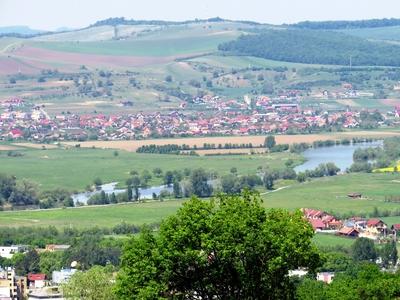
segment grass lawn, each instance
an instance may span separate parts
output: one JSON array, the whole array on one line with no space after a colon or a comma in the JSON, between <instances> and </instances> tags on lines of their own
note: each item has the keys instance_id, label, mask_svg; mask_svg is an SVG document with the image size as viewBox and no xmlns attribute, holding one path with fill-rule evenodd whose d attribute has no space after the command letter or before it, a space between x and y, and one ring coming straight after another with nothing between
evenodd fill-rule
<instances>
[{"instance_id":1,"label":"grass lawn","mask_svg":"<svg viewBox=\"0 0 400 300\"><path fill-rule=\"evenodd\" d=\"M46 227L47 226L66 227L71 226L80 228L84 228L97 226L102 227L112 227L124 221L131 224L139 225L160 222L163 218L176 212L183 202L181 201L170 200L172 201L142 203L136 204L136 203L102 206L89 206L77 208L60 209L28 211L0 212L0 226L9 226L13 227L26 226Z\"/></svg>"},{"instance_id":2,"label":"grass lawn","mask_svg":"<svg viewBox=\"0 0 400 300\"><path fill-rule=\"evenodd\" d=\"M92 184L94 179L98 177L104 182L124 182L130 177L129 172L133 170L140 172L147 170L151 171L158 166L164 171L171 170L182 170L186 168L201 168L221 174L228 173L232 167L237 167L239 174L254 174L258 166L269 166L273 168L282 168L287 159L291 158L298 162L302 158L298 155L286 153L275 153L267 155L233 155L204 157L171 155L142 154L120 151L118 156L114 156L114 150L72 148L68 149L39 150L29 149L21 150L22 157L7 157L7 151L0 151L0 173L14 175L19 179L26 178L37 182L41 190L51 189L62 187L71 191L78 190L84 190L86 186ZM161 184L161 179L153 178L152 184Z\"/></svg>"},{"instance_id":3,"label":"grass lawn","mask_svg":"<svg viewBox=\"0 0 400 300\"><path fill-rule=\"evenodd\" d=\"M314 208L339 213L347 213L372 212L375 206L382 210L387 210L400 209L400 204L384 202L385 196L400 195L400 174L348 174L325 178L316 179L306 183L300 184L295 183L284 189L264 195L264 205L267 207L277 207L290 209L303 208ZM347 193L356 192L362 193L363 199L354 200L347 197Z\"/></svg>"},{"instance_id":4,"label":"grass lawn","mask_svg":"<svg viewBox=\"0 0 400 300\"><path fill-rule=\"evenodd\" d=\"M348 248L353 244L355 240L350 238L342 237L331 234L317 233L316 235L315 233L313 240L315 244L319 247L331 247L340 246Z\"/></svg>"}]
</instances>

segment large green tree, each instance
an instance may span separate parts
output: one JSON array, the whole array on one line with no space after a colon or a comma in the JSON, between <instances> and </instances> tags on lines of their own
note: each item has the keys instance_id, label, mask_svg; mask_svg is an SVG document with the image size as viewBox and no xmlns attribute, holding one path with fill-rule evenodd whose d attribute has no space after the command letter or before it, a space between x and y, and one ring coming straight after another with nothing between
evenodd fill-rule
<instances>
[{"instance_id":1,"label":"large green tree","mask_svg":"<svg viewBox=\"0 0 400 300\"><path fill-rule=\"evenodd\" d=\"M112 272L106 267L94 266L94 267L85 272L76 272L67 283L62 286L63 296L64 294L65 299L78 300L78 299L95 300L110 300L117 299L113 293Z\"/></svg>"},{"instance_id":2,"label":"large green tree","mask_svg":"<svg viewBox=\"0 0 400 300\"><path fill-rule=\"evenodd\" d=\"M156 236L149 230L143 230L140 236L132 238L126 246L123 253L120 272L117 279L116 290L118 299L160 299L165 298L184 299L284 299L293 295L294 288L287 275L290 270L304 267L313 272L320 264L320 255L312 243L313 231L300 212L291 213L284 210L273 210L267 211L262 207L260 196L245 191L243 194L234 196L220 195L209 202L194 198L184 204L177 214L168 218L161 224L159 232Z\"/></svg>"},{"instance_id":3,"label":"large green tree","mask_svg":"<svg viewBox=\"0 0 400 300\"><path fill-rule=\"evenodd\" d=\"M352 246L352 256L354 260L359 261L373 261L377 258L377 254L374 243L373 241L367 238L360 238L356 240Z\"/></svg>"},{"instance_id":4,"label":"large green tree","mask_svg":"<svg viewBox=\"0 0 400 300\"><path fill-rule=\"evenodd\" d=\"M267 149L272 149L276 144L275 137L271 135L270 135L266 137L264 143L264 147L269 148Z\"/></svg>"}]
</instances>

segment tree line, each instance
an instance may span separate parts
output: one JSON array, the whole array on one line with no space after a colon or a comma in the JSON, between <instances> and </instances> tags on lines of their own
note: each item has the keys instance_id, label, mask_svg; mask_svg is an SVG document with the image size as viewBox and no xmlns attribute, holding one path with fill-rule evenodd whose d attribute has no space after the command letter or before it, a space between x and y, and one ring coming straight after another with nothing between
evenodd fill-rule
<instances>
[{"instance_id":1,"label":"tree line","mask_svg":"<svg viewBox=\"0 0 400 300\"><path fill-rule=\"evenodd\" d=\"M392 18L385 18L383 19L370 19L366 20L344 21L305 21L289 25L292 27L304 29L325 30L352 29L363 28L389 27L392 26L400 26L400 19Z\"/></svg>"},{"instance_id":2,"label":"tree line","mask_svg":"<svg viewBox=\"0 0 400 300\"><path fill-rule=\"evenodd\" d=\"M383 143L383 147L371 147L362 149L362 148L357 149L353 154L353 163L350 167L348 171L351 172L362 172L369 173L376 169L389 167L390 165L395 164L394 171L397 172L397 162L400 157L400 137L394 137L390 138L386 138Z\"/></svg>"},{"instance_id":3,"label":"tree line","mask_svg":"<svg viewBox=\"0 0 400 300\"><path fill-rule=\"evenodd\" d=\"M253 148L253 143L244 143L240 144L234 143L217 144L213 143L203 143L203 145L199 147L196 145L191 146L184 144L180 145L176 144L158 145L153 144L149 145L144 145L140 147L136 150L137 153L168 154L181 154L185 151L190 151L189 154L191 153L195 156L195 150L223 149L249 149Z\"/></svg>"},{"instance_id":4,"label":"tree line","mask_svg":"<svg viewBox=\"0 0 400 300\"><path fill-rule=\"evenodd\" d=\"M34 183L26 179L18 180L16 177L0 173L0 205L3 207L14 207L33 206L42 208L63 207L68 207L75 206L69 192L63 189L57 189L49 191L39 192L38 186Z\"/></svg>"}]
</instances>

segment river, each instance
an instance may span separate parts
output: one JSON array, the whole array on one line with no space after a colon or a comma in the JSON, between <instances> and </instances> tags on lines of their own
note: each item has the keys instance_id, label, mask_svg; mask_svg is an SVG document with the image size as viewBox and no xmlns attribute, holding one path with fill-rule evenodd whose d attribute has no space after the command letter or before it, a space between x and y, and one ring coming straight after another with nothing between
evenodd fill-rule
<instances>
[{"instance_id":1,"label":"river","mask_svg":"<svg viewBox=\"0 0 400 300\"><path fill-rule=\"evenodd\" d=\"M108 195L110 195L113 193L118 194L126 192L126 189L117 189L116 187L118 183L117 182L114 182L101 185L99 189L95 191L91 192L86 192L74 194L71 196L75 204L79 202L86 205L88 200L94 195L99 194L103 191ZM173 188L165 185L160 186L156 186L147 188L139 188L140 199L152 199L154 192L158 196L161 192L161 191L165 190L171 193Z\"/></svg>"},{"instance_id":2,"label":"river","mask_svg":"<svg viewBox=\"0 0 400 300\"><path fill-rule=\"evenodd\" d=\"M324 163L332 162L341 169L342 173L353 164L353 154L355 150L359 148L377 147L383 145L383 141L375 141L371 142L360 143L345 145L339 145L327 147L312 148L308 149L301 154L306 158L306 162L298 166L293 169L297 172L303 172L306 170L311 170L316 168L319 164Z\"/></svg>"}]
</instances>

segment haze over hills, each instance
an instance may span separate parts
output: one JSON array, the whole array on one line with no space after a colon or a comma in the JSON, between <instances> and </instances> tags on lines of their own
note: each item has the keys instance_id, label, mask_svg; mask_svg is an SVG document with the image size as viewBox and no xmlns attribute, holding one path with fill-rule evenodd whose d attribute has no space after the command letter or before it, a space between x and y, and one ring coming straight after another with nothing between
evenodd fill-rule
<instances>
[{"instance_id":1,"label":"haze over hills","mask_svg":"<svg viewBox=\"0 0 400 300\"><path fill-rule=\"evenodd\" d=\"M14 26L0 27L0 35L6 35L10 34L23 35L29 36L30 35L34 35L46 32L47 31L41 30L33 29L29 27L24 25L19 25L21 26Z\"/></svg>"}]
</instances>

